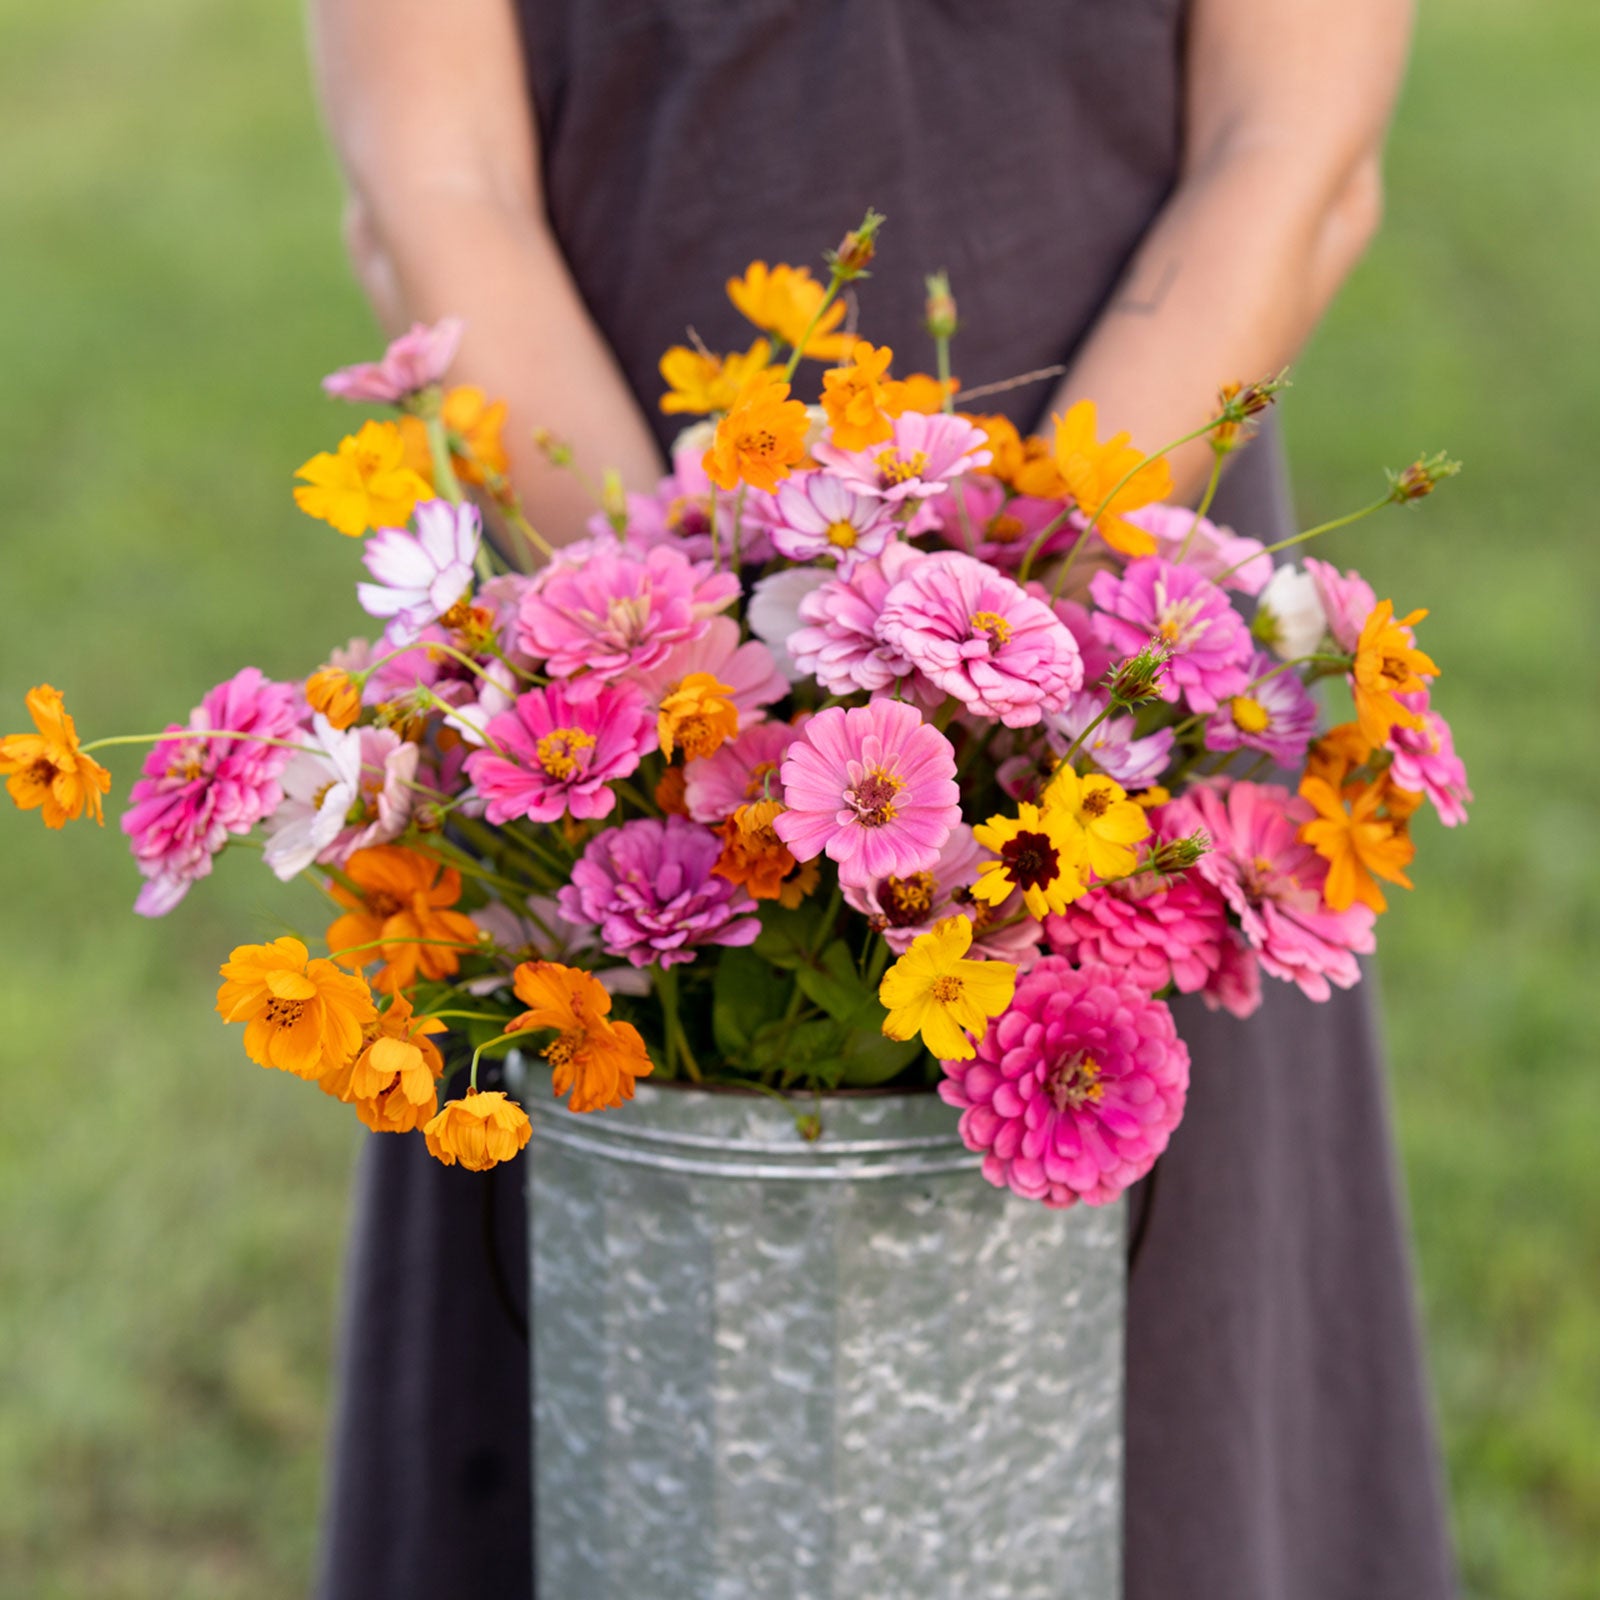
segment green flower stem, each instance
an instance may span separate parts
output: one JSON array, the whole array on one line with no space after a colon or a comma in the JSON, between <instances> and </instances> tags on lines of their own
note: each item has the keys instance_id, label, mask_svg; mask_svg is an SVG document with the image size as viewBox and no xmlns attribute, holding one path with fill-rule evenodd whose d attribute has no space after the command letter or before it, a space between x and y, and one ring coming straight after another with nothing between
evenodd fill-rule
<instances>
[{"instance_id":1,"label":"green flower stem","mask_svg":"<svg viewBox=\"0 0 1600 1600\"><path fill-rule=\"evenodd\" d=\"M1062 758L1062 765L1070 764L1074 757L1086 742L1090 734L1118 708L1118 702L1112 698L1107 704L1079 734Z\"/></svg>"},{"instance_id":2,"label":"green flower stem","mask_svg":"<svg viewBox=\"0 0 1600 1600\"><path fill-rule=\"evenodd\" d=\"M1396 502L1391 492L1381 498L1353 512L1321 524L1265 547L1262 551L1233 564L1211 581L1219 585L1242 567L1264 555L1269 556L1327 533L1354 523Z\"/></svg>"},{"instance_id":3,"label":"green flower stem","mask_svg":"<svg viewBox=\"0 0 1600 1600\"><path fill-rule=\"evenodd\" d=\"M1177 564L1182 564L1188 554L1201 522L1210 507L1218 487L1225 456L1223 451L1214 449L1213 465L1204 491L1177 557Z\"/></svg>"},{"instance_id":4,"label":"green flower stem","mask_svg":"<svg viewBox=\"0 0 1600 1600\"><path fill-rule=\"evenodd\" d=\"M477 1093L477 1074L479 1058L488 1049L496 1045L515 1041L523 1037L529 1030L516 1030L505 1032L480 1044L474 1051L471 1061L469 1076L469 1092Z\"/></svg>"},{"instance_id":5,"label":"green flower stem","mask_svg":"<svg viewBox=\"0 0 1600 1600\"><path fill-rule=\"evenodd\" d=\"M836 266L831 274L827 288L814 314L801 336L790 356L784 370L784 382L791 382L812 336L826 312L838 294L846 278Z\"/></svg>"},{"instance_id":6,"label":"green flower stem","mask_svg":"<svg viewBox=\"0 0 1600 1600\"><path fill-rule=\"evenodd\" d=\"M323 754L319 748L289 741L235 730L197 730L180 728L164 730L158 734L110 736L101 738L79 746L79 753L86 754L101 748L169 742L176 743L200 739L217 739L246 741L308 754Z\"/></svg>"},{"instance_id":7,"label":"green flower stem","mask_svg":"<svg viewBox=\"0 0 1600 1600\"><path fill-rule=\"evenodd\" d=\"M680 1017L679 1004L678 975L671 967L657 966L654 972L654 986L663 1014L669 1059L674 1051L679 1055L690 1080L696 1083L703 1082L703 1077L688 1042Z\"/></svg>"},{"instance_id":8,"label":"green flower stem","mask_svg":"<svg viewBox=\"0 0 1600 1600\"><path fill-rule=\"evenodd\" d=\"M448 437L440 414L435 408L422 417L425 426L434 478L434 487L440 496L456 504L462 503L464 496L452 464Z\"/></svg>"},{"instance_id":9,"label":"green flower stem","mask_svg":"<svg viewBox=\"0 0 1600 1600\"><path fill-rule=\"evenodd\" d=\"M470 463L499 509L522 539L547 558L554 557L554 547L533 526L527 517L518 495L507 477L484 462L463 436L451 434L448 443L454 453Z\"/></svg>"},{"instance_id":10,"label":"green flower stem","mask_svg":"<svg viewBox=\"0 0 1600 1600\"><path fill-rule=\"evenodd\" d=\"M370 663L360 671L349 675L361 687L381 667L398 658L421 649L437 652L451 658L488 682L495 683L487 671L477 662L455 647L438 641L419 640L390 652Z\"/></svg>"},{"instance_id":11,"label":"green flower stem","mask_svg":"<svg viewBox=\"0 0 1600 1600\"><path fill-rule=\"evenodd\" d=\"M945 414L953 414L955 408L953 391L950 352L951 340L949 335L935 335L937 375L943 391L942 409Z\"/></svg>"},{"instance_id":12,"label":"green flower stem","mask_svg":"<svg viewBox=\"0 0 1600 1600\"><path fill-rule=\"evenodd\" d=\"M646 816L661 817L661 811L655 803L630 783L622 780L614 780L612 786L617 793L634 805Z\"/></svg>"},{"instance_id":13,"label":"green flower stem","mask_svg":"<svg viewBox=\"0 0 1600 1600\"><path fill-rule=\"evenodd\" d=\"M328 959L338 961L346 956L396 945L410 945L444 947L462 950L482 951L492 947L477 941L468 942L452 940L411 937L381 938L329 952Z\"/></svg>"},{"instance_id":14,"label":"green flower stem","mask_svg":"<svg viewBox=\"0 0 1600 1600\"><path fill-rule=\"evenodd\" d=\"M500 1014L454 1009L441 1010L418 1013L417 1020L434 1019L454 1019L486 1021L503 1023L509 1019Z\"/></svg>"}]
</instances>

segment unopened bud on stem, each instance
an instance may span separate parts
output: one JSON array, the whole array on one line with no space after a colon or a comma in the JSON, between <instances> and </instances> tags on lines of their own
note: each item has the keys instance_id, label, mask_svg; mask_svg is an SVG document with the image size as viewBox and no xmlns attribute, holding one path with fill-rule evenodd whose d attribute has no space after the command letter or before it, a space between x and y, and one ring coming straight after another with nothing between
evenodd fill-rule
<instances>
[{"instance_id":1,"label":"unopened bud on stem","mask_svg":"<svg viewBox=\"0 0 1600 1600\"><path fill-rule=\"evenodd\" d=\"M1399 473L1389 472L1390 498L1394 503L1410 503L1430 495L1440 481L1460 473L1461 463L1447 458L1442 451L1433 456L1419 458Z\"/></svg>"},{"instance_id":2,"label":"unopened bud on stem","mask_svg":"<svg viewBox=\"0 0 1600 1600\"><path fill-rule=\"evenodd\" d=\"M1153 639L1142 650L1111 668L1102 684L1115 703L1124 706L1135 706L1159 697L1161 683L1171 652L1171 648L1158 639Z\"/></svg>"},{"instance_id":3,"label":"unopened bud on stem","mask_svg":"<svg viewBox=\"0 0 1600 1600\"><path fill-rule=\"evenodd\" d=\"M943 271L926 277L925 317L928 332L935 340L950 340L957 331L958 323L956 303L951 292L948 275Z\"/></svg>"},{"instance_id":4,"label":"unopened bud on stem","mask_svg":"<svg viewBox=\"0 0 1600 1600\"><path fill-rule=\"evenodd\" d=\"M843 283L867 275L867 269L874 258L876 235L885 220L884 216L869 208L861 224L847 233L836 249L826 253L825 258L834 276Z\"/></svg>"}]
</instances>

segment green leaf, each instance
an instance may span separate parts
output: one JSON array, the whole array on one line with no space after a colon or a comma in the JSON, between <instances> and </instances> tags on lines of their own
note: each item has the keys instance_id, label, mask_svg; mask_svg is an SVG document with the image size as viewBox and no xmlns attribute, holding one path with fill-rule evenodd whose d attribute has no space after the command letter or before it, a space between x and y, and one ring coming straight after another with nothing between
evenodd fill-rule
<instances>
[{"instance_id":1,"label":"green leaf","mask_svg":"<svg viewBox=\"0 0 1600 1600\"><path fill-rule=\"evenodd\" d=\"M791 982L774 969L770 961L750 949L736 948L723 951L715 969L712 1002L712 1029L717 1052L727 1059L747 1055L757 1030L781 1017L789 998Z\"/></svg>"},{"instance_id":2,"label":"green leaf","mask_svg":"<svg viewBox=\"0 0 1600 1600\"><path fill-rule=\"evenodd\" d=\"M772 903L763 906L760 915L762 930L749 950L775 967L790 969L809 964L811 947L815 941L821 911L813 899L792 910Z\"/></svg>"}]
</instances>

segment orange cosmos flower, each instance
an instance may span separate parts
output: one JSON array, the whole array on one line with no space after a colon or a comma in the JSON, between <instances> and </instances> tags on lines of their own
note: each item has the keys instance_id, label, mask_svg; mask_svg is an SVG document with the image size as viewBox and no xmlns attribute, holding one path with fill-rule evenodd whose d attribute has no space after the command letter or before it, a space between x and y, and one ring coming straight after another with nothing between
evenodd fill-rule
<instances>
[{"instance_id":1,"label":"orange cosmos flower","mask_svg":"<svg viewBox=\"0 0 1600 1600\"><path fill-rule=\"evenodd\" d=\"M863 339L854 344L846 365L824 371L822 403L832 428L832 442L842 450L860 450L893 437L893 424L885 409L884 382L893 353L889 347L876 347Z\"/></svg>"},{"instance_id":2,"label":"orange cosmos flower","mask_svg":"<svg viewBox=\"0 0 1600 1600\"><path fill-rule=\"evenodd\" d=\"M309 676L304 687L306 701L312 710L325 716L333 728L341 731L350 727L359 718L361 707L361 692L345 669L325 665Z\"/></svg>"},{"instance_id":3,"label":"orange cosmos flower","mask_svg":"<svg viewBox=\"0 0 1600 1600\"><path fill-rule=\"evenodd\" d=\"M661 702L658 714L658 735L662 754L670 761L676 747L681 747L687 760L708 756L738 733L739 713L731 698L732 688L707 672L695 672L687 675Z\"/></svg>"},{"instance_id":4,"label":"orange cosmos flower","mask_svg":"<svg viewBox=\"0 0 1600 1600\"><path fill-rule=\"evenodd\" d=\"M557 1097L571 1092L568 1109L580 1113L614 1107L633 1097L635 1080L654 1071L642 1038L630 1023L608 1020L612 997L592 974L551 962L525 962L514 971L514 992L531 1008L507 1024L507 1031L554 1029L559 1036L541 1053L554 1067L553 1087Z\"/></svg>"},{"instance_id":5,"label":"orange cosmos flower","mask_svg":"<svg viewBox=\"0 0 1600 1600\"><path fill-rule=\"evenodd\" d=\"M429 1035L446 1032L446 1023L435 1017L415 1018L410 998L397 994L389 1008L365 1029L362 1050L339 1069L324 1075L319 1082L324 1091L346 1103L353 1103L363 1123L378 1132L410 1132L432 1117L437 1109L436 1083L444 1074L444 1060Z\"/></svg>"},{"instance_id":6,"label":"orange cosmos flower","mask_svg":"<svg viewBox=\"0 0 1600 1600\"><path fill-rule=\"evenodd\" d=\"M1332 727L1309 747L1304 776L1320 778L1336 790L1341 790L1351 772L1365 765L1371 757L1373 748L1354 721Z\"/></svg>"},{"instance_id":7,"label":"orange cosmos flower","mask_svg":"<svg viewBox=\"0 0 1600 1600\"><path fill-rule=\"evenodd\" d=\"M791 347L799 345L826 293L824 285L812 278L809 268L779 263L769 269L764 261L751 262L743 277L729 279L725 288L735 308L759 329L773 335ZM854 336L835 332L847 311L843 302L835 299L812 330L803 354L819 360L843 359L854 342Z\"/></svg>"},{"instance_id":8,"label":"orange cosmos flower","mask_svg":"<svg viewBox=\"0 0 1600 1600\"><path fill-rule=\"evenodd\" d=\"M1298 836L1330 864L1322 895L1331 909L1343 912L1357 899L1379 914L1387 909L1387 901L1376 880L1380 877L1409 889L1413 885L1404 872L1416 852L1403 819L1379 814L1387 785L1350 786L1348 807L1345 796L1320 777L1305 777L1298 790L1319 815L1301 826Z\"/></svg>"},{"instance_id":9,"label":"orange cosmos flower","mask_svg":"<svg viewBox=\"0 0 1600 1600\"><path fill-rule=\"evenodd\" d=\"M985 432L991 452L990 464L975 470L995 476L1017 493L1039 498L1064 498L1068 492L1056 465L1049 442L1036 435L1021 436L1015 425L1004 415L964 415Z\"/></svg>"},{"instance_id":10,"label":"orange cosmos flower","mask_svg":"<svg viewBox=\"0 0 1600 1600\"><path fill-rule=\"evenodd\" d=\"M451 460L454 471L465 482L481 485L491 476L502 476L509 470L510 460L501 437L508 410L504 400L489 401L483 389L470 385L449 388L440 405L440 417L452 445ZM408 414L397 420L404 444L403 463L433 488L433 464L426 426L420 418Z\"/></svg>"},{"instance_id":11,"label":"orange cosmos flower","mask_svg":"<svg viewBox=\"0 0 1600 1600\"><path fill-rule=\"evenodd\" d=\"M1128 433L1119 433L1102 444L1097 439L1097 413L1094 401L1084 400L1071 407L1064 417L1055 418L1055 463L1064 485L1085 516L1100 514L1095 529L1110 547L1132 558L1153 553L1157 546L1153 536L1125 519L1127 512L1164 499L1173 491L1170 471L1164 459L1154 460L1139 468L1122 488L1115 487L1144 455L1130 444Z\"/></svg>"},{"instance_id":12,"label":"orange cosmos flower","mask_svg":"<svg viewBox=\"0 0 1600 1600\"><path fill-rule=\"evenodd\" d=\"M721 357L682 346L671 347L661 358L658 369L670 388L658 403L662 412L670 414L705 414L730 410L745 383L768 368L771 358L771 341L758 337L745 353L733 352Z\"/></svg>"},{"instance_id":13,"label":"orange cosmos flower","mask_svg":"<svg viewBox=\"0 0 1600 1600\"><path fill-rule=\"evenodd\" d=\"M65 710L62 695L48 683L30 689L24 702L38 732L0 737L0 774L8 774L6 788L15 804L22 810L41 808L44 822L50 829L58 829L86 812L103 827L102 795L110 791L110 772L80 749L73 719Z\"/></svg>"},{"instance_id":14,"label":"orange cosmos flower","mask_svg":"<svg viewBox=\"0 0 1600 1600\"><path fill-rule=\"evenodd\" d=\"M308 483L294 487L295 502L309 515L325 521L347 536L358 537L373 527L400 527L408 520L417 502L432 495L431 485L404 463L405 446L399 427L391 422L367 421L356 435L343 438L336 454L320 452L296 471Z\"/></svg>"},{"instance_id":15,"label":"orange cosmos flower","mask_svg":"<svg viewBox=\"0 0 1600 1600\"><path fill-rule=\"evenodd\" d=\"M775 832L771 823L784 809L780 802L765 800L738 806L731 815L714 829L723 841L722 853L712 870L714 874L744 888L755 900L775 900L788 909L795 909L815 887L821 875L815 860L800 865Z\"/></svg>"},{"instance_id":16,"label":"orange cosmos flower","mask_svg":"<svg viewBox=\"0 0 1600 1600\"><path fill-rule=\"evenodd\" d=\"M329 959L309 959L305 944L287 936L269 944L237 946L219 972L226 981L219 987L216 1009L226 1022L245 1021L244 1048L252 1061L311 1080L340 1069L362 1046L363 1030L377 1015L367 984L361 978L342 971Z\"/></svg>"},{"instance_id":17,"label":"orange cosmos flower","mask_svg":"<svg viewBox=\"0 0 1600 1600\"><path fill-rule=\"evenodd\" d=\"M1421 608L1398 620L1394 617L1392 600L1384 599L1373 609L1362 626L1351 671L1352 687L1361 732L1374 747L1385 743L1394 724L1415 728L1424 725L1421 713L1406 708L1395 699L1396 694L1427 691L1426 679L1439 675L1437 664L1416 647L1411 628L1429 613Z\"/></svg>"},{"instance_id":18,"label":"orange cosmos flower","mask_svg":"<svg viewBox=\"0 0 1600 1600\"><path fill-rule=\"evenodd\" d=\"M423 1129L428 1152L449 1167L459 1163L470 1171L484 1171L515 1156L528 1142L532 1129L524 1110L500 1091L473 1092L460 1099L447 1102Z\"/></svg>"},{"instance_id":19,"label":"orange cosmos flower","mask_svg":"<svg viewBox=\"0 0 1600 1600\"><path fill-rule=\"evenodd\" d=\"M381 959L384 963L372 981L375 989L393 994L409 987L419 975L434 981L457 973L462 949L475 948L480 941L480 931L468 916L449 909L460 899L461 881L458 871L401 846L381 845L354 852L343 871L356 886L356 893L338 881L328 886L336 901L350 909L327 929L327 942L336 959L357 970Z\"/></svg>"},{"instance_id":20,"label":"orange cosmos flower","mask_svg":"<svg viewBox=\"0 0 1600 1600\"><path fill-rule=\"evenodd\" d=\"M908 411L931 415L942 411L947 397L953 396L959 389L959 379L953 377L946 383L927 373L911 373L902 379L885 381L881 386L881 407L892 419Z\"/></svg>"},{"instance_id":21,"label":"orange cosmos flower","mask_svg":"<svg viewBox=\"0 0 1600 1600\"><path fill-rule=\"evenodd\" d=\"M704 455L702 465L714 483L729 492L741 481L770 492L804 459L809 422L803 403L789 399L790 385L762 372L747 382L731 411L719 421L712 446Z\"/></svg>"}]
</instances>

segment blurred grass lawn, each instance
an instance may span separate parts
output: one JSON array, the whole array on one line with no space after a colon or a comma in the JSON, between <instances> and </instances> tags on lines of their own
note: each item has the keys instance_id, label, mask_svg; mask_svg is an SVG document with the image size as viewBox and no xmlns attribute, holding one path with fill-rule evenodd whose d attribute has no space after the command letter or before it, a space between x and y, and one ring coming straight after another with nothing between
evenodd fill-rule
<instances>
[{"instance_id":1,"label":"blurred grass lawn","mask_svg":"<svg viewBox=\"0 0 1600 1600\"><path fill-rule=\"evenodd\" d=\"M1600 430L1598 9L1588 0L1439 0L1427 16L1393 148L1388 230L1301 368L1287 407L1304 514L1317 518L1366 499L1381 465L1442 445L1468 460L1469 474L1419 511L1364 525L1335 550L1402 605L1432 605L1427 641L1448 669L1441 699L1473 771L1479 805L1464 833L1424 826L1419 883L1386 921L1383 968L1398 1109L1465 1576L1483 1600L1586 1600L1600 1592L1600 1090L1592 1041L1600 870L1594 845L1597 561L1588 468ZM309 99L295 14L269 1L127 0L121 5L0 3L0 457L0 722L19 724L22 691L48 677L91 731L160 727L244 661L289 678L355 629L353 547L299 519L287 500L288 472L340 428L314 378L375 344L337 246L337 192ZM127 911L137 880L115 828L47 837L34 820L0 816L0 984L7 1117L0 1124L0 1595L6 1600L254 1600L303 1593L312 1550L352 1123L301 1083L252 1069L210 1012L218 953L314 914L235 860L167 922L143 925Z\"/></svg>"}]
</instances>

